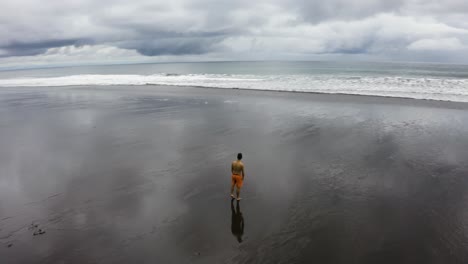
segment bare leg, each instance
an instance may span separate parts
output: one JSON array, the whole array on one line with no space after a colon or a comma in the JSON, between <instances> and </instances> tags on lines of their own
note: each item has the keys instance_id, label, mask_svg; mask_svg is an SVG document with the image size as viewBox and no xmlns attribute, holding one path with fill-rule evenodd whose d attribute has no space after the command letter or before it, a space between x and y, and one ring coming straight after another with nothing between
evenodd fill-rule
<instances>
[{"instance_id":1,"label":"bare leg","mask_svg":"<svg viewBox=\"0 0 468 264\"><path fill-rule=\"evenodd\" d=\"M237 188L236 192L237 194L237 200L239 201L241 199L240 196L240 188Z\"/></svg>"},{"instance_id":2,"label":"bare leg","mask_svg":"<svg viewBox=\"0 0 468 264\"><path fill-rule=\"evenodd\" d=\"M235 184L233 183L232 182L231 191L231 197L234 198L234 193L233 195L234 191L234 188Z\"/></svg>"}]
</instances>

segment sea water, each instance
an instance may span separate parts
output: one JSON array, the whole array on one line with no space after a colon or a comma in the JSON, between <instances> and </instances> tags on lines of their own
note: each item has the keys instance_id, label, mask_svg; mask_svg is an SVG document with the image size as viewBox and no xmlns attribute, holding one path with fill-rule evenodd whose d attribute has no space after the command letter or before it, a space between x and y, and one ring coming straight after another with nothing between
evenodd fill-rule
<instances>
[{"instance_id":1,"label":"sea water","mask_svg":"<svg viewBox=\"0 0 468 264\"><path fill-rule=\"evenodd\" d=\"M85 85L98 87L104 85L156 85L191 86L217 88L306 92L336 94L346 94L423 99L468 102L468 65L413 63L339 62L208 62L186 63L157 63L83 66L25 69L13 69L3 68L0 72L0 87L49 86L68 86Z\"/></svg>"}]
</instances>

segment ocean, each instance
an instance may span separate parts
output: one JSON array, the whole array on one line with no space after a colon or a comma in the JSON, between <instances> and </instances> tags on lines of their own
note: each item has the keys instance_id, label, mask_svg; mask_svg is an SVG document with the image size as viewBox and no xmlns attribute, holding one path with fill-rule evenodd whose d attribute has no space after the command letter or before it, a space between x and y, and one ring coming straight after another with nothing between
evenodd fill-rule
<instances>
[{"instance_id":1,"label":"ocean","mask_svg":"<svg viewBox=\"0 0 468 264\"><path fill-rule=\"evenodd\" d=\"M69 86L85 85L90 86L113 85L162 85L208 87L213 88L246 89L341 94L364 95L464 102L468 102L468 65L413 63L328 62L200 62L196 63L162 63L61 67L17 70L5 68L0 72L0 87Z\"/></svg>"}]
</instances>

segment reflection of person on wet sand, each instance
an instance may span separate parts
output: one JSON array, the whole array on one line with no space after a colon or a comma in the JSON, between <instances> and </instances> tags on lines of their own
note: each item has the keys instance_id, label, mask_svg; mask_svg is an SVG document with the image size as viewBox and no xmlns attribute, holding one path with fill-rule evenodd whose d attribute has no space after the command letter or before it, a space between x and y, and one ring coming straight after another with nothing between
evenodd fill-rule
<instances>
[{"instance_id":1,"label":"reflection of person on wet sand","mask_svg":"<svg viewBox=\"0 0 468 264\"><path fill-rule=\"evenodd\" d=\"M231 200L231 207L232 215L231 230L232 234L236 237L239 243L243 242L242 241L242 236L244 232L244 219L241 211L240 210L240 206L239 201L237 201L237 205L235 210L233 202L235 201Z\"/></svg>"}]
</instances>

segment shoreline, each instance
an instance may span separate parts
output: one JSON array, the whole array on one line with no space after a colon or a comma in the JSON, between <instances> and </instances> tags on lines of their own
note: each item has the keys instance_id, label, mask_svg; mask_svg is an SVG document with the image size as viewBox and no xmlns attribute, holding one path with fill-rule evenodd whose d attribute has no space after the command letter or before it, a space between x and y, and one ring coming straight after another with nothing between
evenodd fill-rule
<instances>
[{"instance_id":1,"label":"shoreline","mask_svg":"<svg viewBox=\"0 0 468 264\"><path fill-rule=\"evenodd\" d=\"M260 93L266 95L272 96L286 94L293 96L309 96L310 98L317 97L331 101L347 101L352 98L357 100L360 103L370 103L393 104L408 106L426 106L451 109L468 109L468 102L444 100L405 97L391 96L370 95L360 94L334 93L327 93L303 91L270 90L262 89L232 88L222 88L202 86L196 86L192 85L188 86L176 85L160 85L156 84L130 85L123 84L121 85L75 85L53 86L20 86L0 87L0 89L36 89L40 88L49 89L57 89L61 88L70 89L86 89L98 87L107 90L110 88L126 88L124 87L142 88L138 90L153 91L161 91L161 88L165 93L169 90L176 92L183 90L200 89L204 90L217 91L221 93L226 92L238 91L252 94L256 94ZM155 87L159 90L148 90L147 87Z\"/></svg>"},{"instance_id":2,"label":"shoreline","mask_svg":"<svg viewBox=\"0 0 468 264\"><path fill-rule=\"evenodd\" d=\"M166 85L148 84L145 86L152 86L156 87L167 86L172 87L195 88L199 89L222 90L231 90L252 91L256 91L270 93L302 94L301 95L305 94L325 96L330 96L359 97L364 97L395 100L407 100L425 101L429 103L442 103L459 104L463 105L468 109L468 102L457 101L443 100L432 99L414 98L409 97L387 96L372 95L360 94L336 93L329 93L302 91L273 90L261 89L234 88L222 88L202 86L190 86L170 85Z\"/></svg>"}]
</instances>

